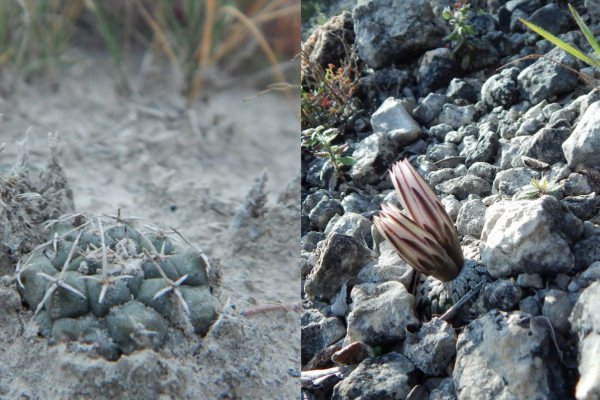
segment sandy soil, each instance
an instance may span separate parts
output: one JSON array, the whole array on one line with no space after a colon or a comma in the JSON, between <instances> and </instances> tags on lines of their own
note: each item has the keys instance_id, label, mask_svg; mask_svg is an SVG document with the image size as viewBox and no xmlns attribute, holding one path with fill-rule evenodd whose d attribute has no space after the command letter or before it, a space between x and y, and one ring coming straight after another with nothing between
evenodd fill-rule
<instances>
[{"instance_id":1,"label":"sandy soil","mask_svg":"<svg viewBox=\"0 0 600 400\"><path fill-rule=\"evenodd\" d=\"M141 217L143 222L162 227L174 226L212 257L219 258L223 277L221 299L225 306L223 315L204 340L186 338L176 333L165 350L158 352L144 350L110 363L99 357L80 344L49 345L30 323L32 312L24 308L10 276L1 277L0 291L0 355L0 399L117 398L138 399L229 398L297 398L300 394L298 373L300 346L299 312L290 307L298 302L299 265L297 259L299 219L298 104L288 104L282 95L271 94L243 101L261 89L237 87L207 95L193 107L198 122L190 130L190 119L163 74L147 75L143 90L131 99L117 97L108 61L96 56L75 64L61 81L57 92L38 86L19 85L15 93L0 98L0 141L8 145L0 155L0 169L5 171L16 159L17 145L28 129L31 164L35 168L43 168L48 157L47 132L58 132L62 165L73 189L77 211L115 214L119 207L122 215ZM249 190L266 168L268 199L263 216L250 219L237 231L228 228ZM288 309L244 316L241 311L268 304L284 304Z\"/></svg>"}]
</instances>

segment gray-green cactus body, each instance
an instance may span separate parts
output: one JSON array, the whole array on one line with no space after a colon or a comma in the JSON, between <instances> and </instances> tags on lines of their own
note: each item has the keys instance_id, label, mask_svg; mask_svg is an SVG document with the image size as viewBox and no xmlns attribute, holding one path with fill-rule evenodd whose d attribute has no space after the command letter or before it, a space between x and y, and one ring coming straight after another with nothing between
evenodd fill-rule
<instances>
[{"instance_id":1,"label":"gray-green cactus body","mask_svg":"<svg viewBox=\"0 0 600 400\"><path fill-rule=\"evenodd\" d=\"M458 276L454 279L447 282L443 282L430 276L421 276L417 285L415 296L417 310L429 319L433 315L441 315L460 300L471 290L488 279L487 271L484 265L473 260L469 259L464 261L463 266ZM469 313L469 309L476 299L473 299L461 309L460 315L466 317Z\"/></svg>"},{"instance_id":2,"label":"gray-green cactus body","mask_svg":"<svg viewBox=\"0 0 600 400\"><path fill-rule=\"evenodd\" d=\"M164 345L169 327L187 333L189 325L197 335L205 335L220 313L220 303L211 291L216 282L210 282L208 260L195 251L181 248L161 232L142 233L137 228L108 218L104 220L92 219L84 227L82 218L54 224L49 231L49 240L34 252L23 257L17 273L19 291L27 304L33 310L41 332L52 341L79 341L93 344L99 354L108 359L116 359L122 353L129 353L145 347L156 349ZM100 235L104 231L104 241Z\"/></svg>"}]
</instances>

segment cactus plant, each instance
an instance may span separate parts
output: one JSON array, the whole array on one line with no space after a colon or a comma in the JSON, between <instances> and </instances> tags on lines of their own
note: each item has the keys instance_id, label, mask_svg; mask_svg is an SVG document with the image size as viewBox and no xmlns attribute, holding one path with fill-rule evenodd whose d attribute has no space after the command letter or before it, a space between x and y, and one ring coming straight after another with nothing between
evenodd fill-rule
<instances>
[{"instance_id":1,"label":"cactus plant","mask_svg":"<svg viewBox=\"0 0 600 400\"><path fill-rule=\"evenodd\" d=\"M135 224L120 217L75 215L76 219L64 217L47 223L49 240L21 259L16 277L18 288L24 300L35 312L35 316L45 327L49 337L57 341L83 340L94 344L101 355L111 358L146 347L157 348L163 345L169 328L180 329L204 336L219 314L220 304L212 293L216 280L207 257L194 248L188 249L175 243L176 237L172 234L158 234L154 231L141 231ZM160 251L155 248L160 244Z\"/></svg>"}]
</instances>

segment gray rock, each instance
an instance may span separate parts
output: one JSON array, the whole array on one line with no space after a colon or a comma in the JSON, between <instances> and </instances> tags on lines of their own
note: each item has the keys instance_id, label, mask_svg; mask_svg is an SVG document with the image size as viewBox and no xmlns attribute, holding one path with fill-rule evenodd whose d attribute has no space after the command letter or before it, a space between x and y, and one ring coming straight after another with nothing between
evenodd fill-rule
<instances>
[{"instance_id":1,"label":"gray rock","mask_svg":"<svg viewBox=\"0 0 600 400\"><path fill-rule=\"evenodd\" d=\"M544 122L539 119L535 118L528 118L522 117L524 118L519 127L515 135L516 136L529 136L535 133L544 126Z\"/></svg>"},{"instance_id":2,"label":"gray rock","mask_svg":"<svg viewBox=\"0 0 600 400\"><path fill-rule=\"evenodd\" d=\"M458 337L456 361L453 374L458 399L537 399L566 398L567 394L565 378L562 374L562 369L555 358L549 357L549 346L544 346L544 341L549 340L547 331L541 331L539 335L532 334L527 323L519 323L522 316L518 313L507 314L493 310L470 323Z\"/></svg>"},{"instance_id":3,"label":"gray rock","mask_svg":"<svg viewBox=\"0 0 600 400\"><path fill-rule=\"evenodd\" d=\"M420 97L440 88L447 86L451 78L457 74L458 70L454 54L449 48L439 48L425 52L418 62L418 68L416 73L417 87Z\"/></svg>"},{"instance_id":4,"label":"gray rock","mask_svg":"<svg viewBox=\"0 0 600 400\"><path fill-rule=\"evenodd\" d=\"M439 140L444 142L447 133L453 130L453 129L450 125L446 124L439 124L432 126L430 129L431 134Z\"/></svg>"},{"instance_id":5,"label":"gray rock","mask_svg":"<svg viewBox=\"0 0 600 400\"><path fill-rule=\"evenodd\" d=\"M568 178L564 181L563 186L565 191L565 195L570 196L589 195L592 191L589 181L586 175L578 173L571 173Z\"/></svg>"},{"instance_id":6,"label":"gray rock","mask_svg":"<svg viewBox=\"0 0 600 400\"><path fill-rule=\"evenodd\" d=\"M539 273L550 275L571 270L574 265L574 256L564 235L561 230L564 218L560 203L553 196L544 196L539 199L531 201L501 201L490 206L486 211L485 222L481 238L481 260L487 267L490 274L495 277L506 277L523 273Z\"/></svg>"},{"instance_id":7,"label":"gray rock","mask_svg":"<svg viewBox=\"0 0 600 400\"><path fill-rule=\"evenodd\" d=\"M346 50L350 44L354 43L354 37L352 15L350 12L346 11L340 15L334 16L324 24L316 28L302 46L303 53L307 56L310 63L315 64L323 68L327 68L329 64L339 65L340 61L346 57ZM312 70L302 61L303 77Z\"/></svg>"},{"instance_id":8,"label":"gray rock","mask_svg":"<svg viewBox=\"0 0 600 400\"><path fill-rule=\"evenodd\" d=\"M580 378L577 383L575 396L579 400L600 398L600 363L598 363L598 350L600 347L600 315L598 312L600 305L600 282L595 282L583 291L574 307L569 320L573 330L578 338L579 363L578 367Z\"/></svg>"},{"instance_id":9,"label":"gray rock","mask_svg":"<svg viewBox=\"0 0 600 400\"><path fill-rule=\"evenodd\" d=\"M574 196L569 196L561 199L561 203L570 211L576 216L580 219L585 220L589 219L597 212L600 207L600 197L594 192L588 195Z\"/></svg>"},{"instance_id":10,"label":"gray rock","mask_svg":"<svg viewBox=\"0 0 600 400\"><path fill-rule=\"evenodd\" d=\"M567 139L571 133L571 129L564 127L547 127L541 129L528 140L524 141L517 154L520 156L524 155L546 163L553 164L559 162L564 162L564 157L561 145Z\"/></svg>"},{"instance_id":11,"label":"gray rock","mask_svg":"<svg viewBox=\"0 0 600 400\"><path fill-rule=\"evenodd\" d=\"M429 1L411 0L361 0L353 10L354 28L356 35L355 41L358 53L361 59L370 66L377 69L412 56L416 53L433 48L439 45L445 33L441 19L434 14L433 8ZM395 10L391 14L390 10Z\"/></svg>"},{"instance_id":12,"label":"gray rock","mask_svg":"<svg viewBox=\"0 0 600 400\"><path fill-rule=\"evenodd\" d=\"M464 135L460 130L458 131L451 131L446 134L445 141L449 143L455 144L459 144L463 141Z\"/></svg>"},{"instance_id":13,"label":"gray rock","mask_svg":"<svg viewBox=\"0 0 600 400\"><path fill-rule=\"evenodd\" d=\"M362 195L356 192L352 192L344 196L341 202L345 213L351 212L358 213L363 213L369 209L369 201Z\"/></svg>"},{"instance_id":14,"label":"gray rock","mask_svg":"<svg viewBox=\"0 0 600 400\"><path fill-rule=\"evenodd\" d=\"M555 4L550 4L538 9L530 16L529 21L554 35L557 35L566 32L572 24L570 16Z\"/></svg>"},{"instance_id":15,"label":"gray rock","mask_svg":"<svg viewBox=\"0 0 600 400\"><path fill-rule=\"evenodd\" d=\"M327 226L325 230L325 235L328 236L332 233L336 233L351 236L366 243L369 248L372 244L371 230L372 222L362 215L354 213L346 213L343 215L332 218Z\"/></svg>"},{"instance_id":16,"label":"gray rock","mask_svg":"<svg viewBox=\"0 0 600 400\"><path fill-rule=\"evenodd\" d=\"M347 335L343 343L347 344L357 341L361 341L371 345L380 345L392 343L404 340L406 326L419 323L413 312L414 298L401 283L392 281L384 283L376 284L366 283L354 286L351 293L353 307L347 318Z\"/></svg>"},{"instance_id":17,"label":"gray rock","mask_svg":"<svg viewBox=\"0 0 600 400\"><path fill-rule=\"evenodd\" d=\"M356 162L352 167L349 174L354 182L361 186L378 182L389 167L391 163L397 156L397 147L393 140L388 137L384 132L378 132L370 135L358 143L355 150L352 155Z\"/></svg>"},{"instance_id":18,"label":"gray rock","mask_svg":"<svg viewBox=\"0 0 600 400\"><path fill-rule=\"evenodd\" d=\"M409 287L413 274L413 268L402 259L387 240L379 244L380 255L376 262L370 263L360 270L357 279L357 283L381 283L391 281L397 281L401 283L406 287Z\"/></svg>"},{"instance_id":19,"label":"gray rock","mask_svg":"<svg viewBox=\"0 0 600 400\"><path fill-rule=\"evenodd\" d=\"M464 105L471 104L477 102L477 93L475 89L472 85L468 83L463 80L457 78L453 78L448 87L446 91L446 96L452 100L455 104L460 105Z\"/></svg>"},{"instance_id":20,"label":"gray rock","mask_svg":"<svg viewBox=\"0 0 600 400\"><path fill-rule=\"evenodd\" d=\"M481 99L491 108L499 106L505 107L513 104L519 99L519 95L516 78L519 73L518 69L513 67L504 70L498 74L492 76L486 80L481 89Z\"/></svg>"},{"instance_id":21,"label":"gray rock","mask_svg":"<svg viewBox=\"0 0 600 400\"><path fill-rule=\"evenodd\" d=\"M503 311L510 311L521 301L522 291L512 278L510 279L499 279L491 283L486 284L482 289L484 304L488 310L495 309Z\"/></svg>"},{"instance_id":22,"label":"gray rock","mask_svg":"<svg viewBox=\"0 0 600 400\"><path fill-rule=\"evenodd\" d=\"M600 281L600 262L594 262L584 271L576 278L576 282L579 288L585 288L589 286L596 281Z\"/></svg>"},{"instance_id":23,"label":"gray rock","mask_svg":"<svg viewBox=\"0 0 600 400\"><path fill-rule=\"evenodd\" d=\"M466 159L465 165L469 167L476 162L480 162L493 163L495 159L499 146L499 139L496 133L490 130L480 132L476 145L473 151L470 151Z\"/></svg>"},{"instance_id":24,"label":"gray rock","mask_svg":"<svg viewBox=\"0 0 600 400\"><path fill-rule=\"evenodd\" d=\"M426 175L425 179L428 184L433 187L440 183L445 181L456 177L456 171L452 168L443 168L436 171L431 172Z\"/></svg>"},{"instance_id":25,"label":"gray rock","mask_svg":"<svg viewBox=\"0 0 600 400\"><path fill-rule=\"evenodd\" d=\"M327 317L318 310L314 309L307 309L302 311L301 322L301 361L303 365L305 364L320 351L344 337L346 329L342 320L336 317Z\"/></svg>"},{"instance_id":26,"label":"gray rock","mask_svg":"<svg viewBox=\"0 0 600 400\"><path fill-rule=\"evenodd\" d=\"M441 144L436 144L428 148L427 153L427 158L434 162L442 160L448 158L458 156L458 153L455 145L450 143L439 143Z\"/></svg>"},{"instance_id":27,"label":"gray rock","mask_svg":"<svg viewBox=\"0 0 600 400\"><path fill-rule=\"evenodd\" d=\"M456 354L456 334L452 326L448 323L437 318L433 318L431 321L425 322L416 334L408 333L403 345L403 353L415 366L428 375L439 376L445 374L450 362Z\"/></svg>"},{"instance_id":28,"label":"gray rock","mask_svg":"<svg viewBox=\"0 0 600 400\"><path fill-rule=\"evenodd\" d=\"M506 169L497 173L493 185L493 193L499 193L503 195L512 196L524 188L529 187L533 178L539 178L539 173L528 168L522 167L514 168Z\"/></svg>"},{"instance_id":29,"label":"gray rock","mask_svg":"<svg viewBox=\"0 0 600 400\"><path fill-rule=\"evenodd\" d=\"M456 221L456 225L459 235L463 236L467 235L479 238L483 229L485 217L486 207L480 199L476 199L472 200L468 200L464 202L458 214Z\"/></svg>"},{"instance_id":30,"label":"gray rock","mask_svg":"<svg viewBox=\"0 0 600 400\"><path fill-rule=\"evenodd\" d=\"M309 298L318 298L329 300L333 298L339 291L342 286L350 279L356 277L361 268L374 260L375 256L371 250L365 246L363 241L350 236L334 233L320 243L315 254L317 261L314 267L306 280L304 288L306 293Z\"/></svg>"},{"instance_id":31,"label":"gray rock","mask_svg":"<svg viewBox=\"0 0 600 400\"><path fill-rule=\"evenodd\" d=\"M588 13L591 17L593 22L597 23L600 22L600 0L585 0L584 2L584 6Z\"/></svg>"},{"instance_id":32,"label":"gray rock","mask_svg":"<svg viewBox=\"0 0 600 400\"><path fill-rule=\"evenodd\" d=\"M469 194L476 194L483 197L489 194L491 190L491 185L483 179L473 175L467 174L467 175L455 178L442 183L436 186L435 189L443 193L454 195L457 199L462 200L466 199Z\"/></svg>"},{"instance_id":33,"label":"gray rock","mask_svg":"<svg viewBox=\"0 0 600 400\"><path fill-rule=\"evenodd\" d=\"M388 133L393 132L393 137L396 139L397 145L401 146L409 144L415 141L420 136L421 128L419 124L413 119L405 108L401 103L401 101L392 97L388 97L383 103L373 114L371 118L371 124L374 131L379 132L384 132Z\"/></svg>"},{"instance_id":34,"label":"gray rock","mask_svg":"<svg viewBox=\"0 0 600 400\"><path fill-rule=\"evenodd\" d=\"M595 235L579 241L573 246L573 253L575 257L575 267L579 270L583 270L589 267L594 262L600 261L600 236Z\"/></svg>"},{"instance_id":35,"label":"gray rock","mask_svg":"<svg viewBox=\"0 0 600 400\"><path fill-rule=\"evenodd\" d=\"M567 333L570 328L569 317L573 308L574 303L566 292L555 289L550 289L545 295L542 310L542 314L549 319L552 325L558 332Z\"/></svg>"},{"instance_id":36,"label":"gray rock","mask_svg":"<svg viewBox=\"0 0 600 400\"><path fill-rule=\"evenodd\" d=\"M536 104L545 99L550 99L555 96L571 91L577 86L577 76L559 64L563 64L576 69L577 69L576 60L559 48L556 48L545 55L551 59L556 61L554 62L550 61L546 58L541 58L522 71L517 78L519 90L522 96L533 104Z\"/></svg>"},{"instance_id":37,"label":"gray rock","mask_svg":"<svg viewBox=\"0 0 600 400\"><path fill-rule=\"evenodd\" d=\"M364 361L347 377L334 387L332 400L350 400L354 399L369 400L392 399L406 399L416 380L413 373L415 369L414 365L404 356L396 352L392 352L385 355L374 358L369 358Z\"/></svg>"},{"instance_id":38,"label":"gray rock","mask_svg":"<svg viewBox=\"0 0 600 400\"><path fill-rule=\"evenodd\" d=\"M461 207L461 202L453 195L448 195L441 199L441 203L448 214L453 221L456 221L459 212Z\"/></svg>"},{"instance_id":39,"label":"gray rock","mask_svg":"<svg viewBox=\"0 0 600 400\"><path fill-rule=\"evenodd\" d=\"M541 311L541 307L539 302L536 296L530 296L523 299L519 302L519 308L523 313L531 315L536 316L540 315Z\"/></svg>"},{"instance_id":40,"label":"gray rock","mask_svg":"<svg viewBox=\"0 0 600 400\"><path fill-rule=\"evenodd\" d=\"M342 206L338 200L329 198L324 196L309 213L310 222L313 229L319 230L323 230L329 222L330 219L336 215L340 215L344 212Z\"/></svg>"},{"instance_id":41,"label":"gray rock","mask_svg":"<svg viewBox=\"0 0 600 400\"><path fill-rule=\"evenodd\" d=\"M496 176L496 174L499 169L497 166L487 163L483 162L474 162L468 169L467 173L481 178L492 184Z\"/></svg>"},{"instance_id":42,"label":"gray rock","mask_svg":"<svg viewBox=\"0 0 600 400\"><path fill-rule=\"evenodd\" d=\"M445 104L442 109L442 110L438 116L438 122L447 124L451 126L455 129L457 129L472 122L474 118L476 113L476 108L472 105L463 106L459 106L452 104Z\"/></svg>"},{"instance_id":43,"label":"gray rock","mask_svg":"<svg viewBox=\"0 0 600 400\"><path fill-rule=\"evenodd\" d=\"M540 274L532 274L524 273L518 275L517 280L518 285L525 288L532 288L539 289L543 288L543 280Z\"/></svg>"},{"instance_id":44,"label":"gray rock","mask_svg":"<svg viewBox=\"0 0 600 400\"><path fill-rule=\"evenodd\" d=\"M414 111L414 116L416 120L426 125L427 125L436 118L439 114L441 110L443 105L447 102L448 98L444 95L433 93L429 93Z\"/></svg>"}]
</instances>

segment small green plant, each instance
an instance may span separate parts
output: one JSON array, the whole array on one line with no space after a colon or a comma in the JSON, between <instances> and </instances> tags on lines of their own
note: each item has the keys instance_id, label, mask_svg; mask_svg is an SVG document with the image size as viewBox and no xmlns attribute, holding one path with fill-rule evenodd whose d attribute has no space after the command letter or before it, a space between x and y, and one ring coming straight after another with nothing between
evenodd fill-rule
<instances>
[{"instance_id":1,"label":"small green plant","mask_svg":"<svg viewBox=\"0 0 600 400\"><path fill-rule=\"evenodd\" d=\"M452 7L445 7L442 13L442 16L453 28L452 32L443 39L452 43L452 51L455 53L465 44L469 37L473 35L474 31L473 27L469 24L467 22L470 6L466 0L457 0Z\"/></svg>"},{"instance_id":2,"label":"small green plant","mask_svg":"<svg viewBox=\"0 0 600 400\"><path fill-rule=\"evenodd\" d=\"M345 144L337 145L332 144L338 135L338 130L334 128L326 129L322 126L313 129L309 129L303 132L302 146L312 151L314 156L320 158L326 158L325 164L321 170L321 180L324 181L325 175L330 166L334 171L329 181L328 189L333 190L339 178L345 179L341 168L344 166L352 166L356 161L351 157L342 155L347 147Z\"/></svg>"},{"instance_id":3,"label":"small green plant","mask_svg":"<svg viewBox=\"0 0 600 400\"><path fill-rule=\"evenodd\" d=\"M562 187L562 185L554 182L549 182L546 177L543 177L539 180L535 178L532 179L529 186L524 189L518 196L518 198L525 199L530 199L537 198L541 197L545 195L555 195Z\"/></svg>"},{"instance_id":4,"label":"small green plant","mask_svg":"<svg viewBox=\"0 0 600 400\"><path fill-rule=\"evenodd\" d=\"M338 126L352 109L352 97L356 91L355 74L356 69L348 65L340 67L331 64L325 69L308 60L308 57L304 57L306 62L310 67L315 83L312 88L307 88L308 85L302 85L301 102L302 129L314 128L321 125Z\"/></svg>"},{"instance_id":5,"label":"small green plant","mask_svg":"<svg viewBox=\"0 0 600 400\"><path fill-rule=\"evenodd\" d=\"M600 70L600 45L591 31L574 8L569 3L568 7L581 31L597 56L591 57L586 54L577 48L565 42L552 34L532 23L521 18L519 19L525 26L553 44L575 57L595 68Z\"/></svg>"}]
</instances>

